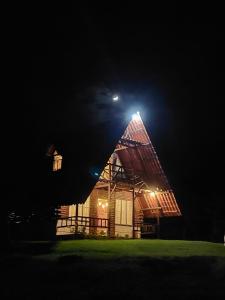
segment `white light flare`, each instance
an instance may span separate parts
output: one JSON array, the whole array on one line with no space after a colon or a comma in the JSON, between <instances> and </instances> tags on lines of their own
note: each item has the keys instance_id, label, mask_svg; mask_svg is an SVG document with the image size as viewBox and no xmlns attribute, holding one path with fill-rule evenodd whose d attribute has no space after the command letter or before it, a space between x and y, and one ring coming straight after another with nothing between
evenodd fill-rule
<instances>
[{"instance_id":1,"label":"white light flare","mask_svg":"<svg viewBox=\"0 0 225 300\"><path fill-rule=\"evenodd\" d=\"M137 112L136 113L132 115L132 120L136 120L136 121L140 119L140 115L139 111Z\"/></svg>"}]
</instances>

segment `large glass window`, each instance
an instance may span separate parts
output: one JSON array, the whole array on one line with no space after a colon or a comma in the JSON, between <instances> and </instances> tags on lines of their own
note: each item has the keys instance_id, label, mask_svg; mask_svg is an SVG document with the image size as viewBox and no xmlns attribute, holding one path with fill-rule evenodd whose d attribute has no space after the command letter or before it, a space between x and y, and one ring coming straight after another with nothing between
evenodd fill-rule
<instances>
[{"instance_id":1,"label":"large glass window","mask_svg":"<svg viewBox=\"0 0 225 300\"><path fill-rule=\"evenodd\" d=\"M117 199L116 202L116 213L115 220L116 224L121 225L132 225L132 201L126 200Z\"/></svg>"}]
</instances>

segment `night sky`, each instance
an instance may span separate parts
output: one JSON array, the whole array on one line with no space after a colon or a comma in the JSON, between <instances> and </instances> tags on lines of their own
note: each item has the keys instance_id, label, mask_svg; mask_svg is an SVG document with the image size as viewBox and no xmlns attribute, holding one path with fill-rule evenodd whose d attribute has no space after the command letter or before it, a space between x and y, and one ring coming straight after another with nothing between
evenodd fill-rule
<instances>
[{"instance_id":1,"label":"night sky","mask_svg":"<svg viewBox=\"0 0 225 300\"><path fill-rule=\"evenodd\" d=\"M225 202L223 189L224 183L224 114L223 110L224 96L224 31L221 20L220 9L211 7L159 8L128 5L130 7L108 7L83 5L79 7L20 7L10 14L7 25L8 35L8 68L10 87L7 94L7 117L3 128L6 153L5 185L7 190L6 207L11 208L27 209L63 203L72 203L78 199L84 198L93 182L89 171L94 168L101 169L124 130L132 113L139 110L169 181L175 193L189 231L189 235L193 238L201 237L201 232L217 226L224 231L224 220ZM63 163L64 170L55 187L48 169L47 147L51 144L55 144L64 157ZM113 103L111 98L114 93L120 93L121 102ZM196 228L198 235L193 234Z\"/></svg>"}]
</instances>

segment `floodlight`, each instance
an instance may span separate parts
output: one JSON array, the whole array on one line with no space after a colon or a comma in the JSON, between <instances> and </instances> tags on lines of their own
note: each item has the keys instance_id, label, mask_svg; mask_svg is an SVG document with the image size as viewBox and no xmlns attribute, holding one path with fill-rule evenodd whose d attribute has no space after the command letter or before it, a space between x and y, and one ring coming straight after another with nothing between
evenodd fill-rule
<instances>
[{"instance_id":1,"label":"floodlight","mask_svg":"<svg viewBox=\"0 0 225 300\"><path fill-rule=\"evenodd\" d=\"M136 121L140 119L140 114L141 113L137 112L136 113L132 115L132 120L136 120Z\"/></svg>"}]
</instances>

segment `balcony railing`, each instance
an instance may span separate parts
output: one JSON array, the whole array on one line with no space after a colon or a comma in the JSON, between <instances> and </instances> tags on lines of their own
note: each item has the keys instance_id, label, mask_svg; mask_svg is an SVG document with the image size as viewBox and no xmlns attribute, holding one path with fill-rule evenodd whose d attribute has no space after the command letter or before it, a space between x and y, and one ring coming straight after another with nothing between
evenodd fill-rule
<instances>
[{"instance_id":1,"label":"balcony railing","mask_svg":"<svg viewBox=\"0 0 225 300\"><path fill-rule=\"evenodd\" d=\"M57 226L57 228L66 227L78 226L91 227L95 227L108 228L108 219L101 218L97 218L81 216L73 216L71 217L58 219Z\"/></svg>"}]
</instances>

